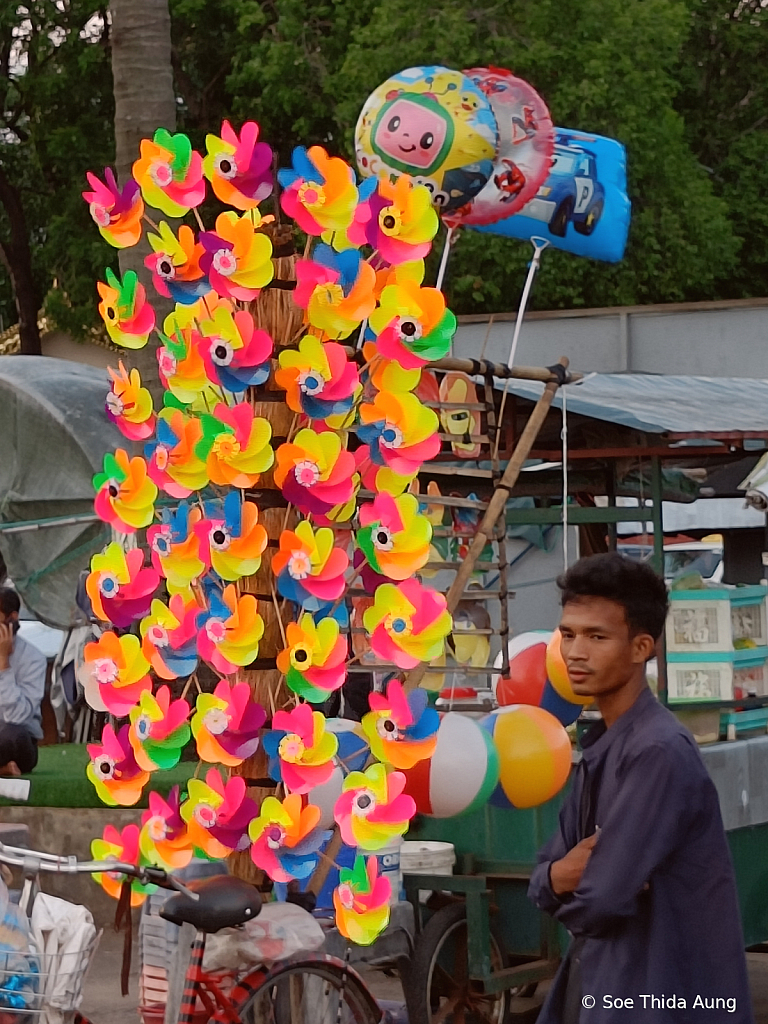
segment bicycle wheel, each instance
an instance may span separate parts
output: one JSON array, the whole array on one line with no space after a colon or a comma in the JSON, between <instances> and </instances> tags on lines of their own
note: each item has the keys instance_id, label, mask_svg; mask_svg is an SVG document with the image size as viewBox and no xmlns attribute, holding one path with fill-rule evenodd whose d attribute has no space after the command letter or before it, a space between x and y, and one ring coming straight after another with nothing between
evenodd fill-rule
<instances>
[{"instance_id":1,"label":"bicycle wheel","mask_svg":"<svg viewBox=\"0 0 768 1024\"><path fill-rule=\"evenodd\" d=\"M256 988L237 1008L242 1024L379 1024L383 1015L371 993L357 973L340 961L330 957L321 957L316 959L291 962L280 965L262 977Z\"/></svg>"}]
</instances>

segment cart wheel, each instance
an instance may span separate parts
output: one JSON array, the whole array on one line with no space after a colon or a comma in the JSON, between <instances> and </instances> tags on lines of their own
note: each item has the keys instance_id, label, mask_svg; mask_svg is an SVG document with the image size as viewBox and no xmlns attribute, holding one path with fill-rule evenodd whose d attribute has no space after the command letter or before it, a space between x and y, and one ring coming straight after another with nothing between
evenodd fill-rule
<instances>
[{"instance_id":1,"label":"cart wheel","mask_svg":"<svg viewBox=\"0 0 768 1024\"><path fill-rule=\"evenodd\" d=\"M485 995L473 989L468 979L468 940L465 904L455 904L441 909L433 915L418 938L405 985L410 1024L505 1024L510 997L514 990ZM492 923L491 928L491 964L493 971L505 967L502 941Z\"/></svg>"}]
</instances>

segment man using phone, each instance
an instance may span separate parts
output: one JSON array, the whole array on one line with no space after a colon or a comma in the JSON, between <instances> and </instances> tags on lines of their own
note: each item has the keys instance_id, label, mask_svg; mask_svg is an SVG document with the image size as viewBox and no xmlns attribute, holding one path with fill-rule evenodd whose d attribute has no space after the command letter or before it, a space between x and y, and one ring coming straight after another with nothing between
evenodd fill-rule
<instances>
[{"instance_id":1,"label":"man using phone","mask_svg":"<svg viewBox=\"0 0 768 1024\"><path fill-rule=\"evenodd\" d=\"M18 635L20 600L18 594L8 587L0 587L0 775L16 776L30 772L36 766L38 757L37 742L43 737L40 706L44 693L46 674L46 660L44 655Z\"/></svg>"},{"instance_id":2,"label":"man using phone","mask_svg":"<svg viewBox=\"0 0 768 1024\"><path fill-rule=\"evenodd\" d=\"M615 1024L636 1020L654 1024L722 1020L743 1024L753 1021L735 880L716 791L692 736L649 690L644 671L664 627L668 604L665 584L648 565L611 553L581 559L561 577L561 648L572 687L580 697L592 697L603 717L582 737L583 756L562 809L558 830L539 855L528 893L538 907L554 916L572 935L572 943L541 1012L538 1024Z\"/></svg>"}]
</instances>

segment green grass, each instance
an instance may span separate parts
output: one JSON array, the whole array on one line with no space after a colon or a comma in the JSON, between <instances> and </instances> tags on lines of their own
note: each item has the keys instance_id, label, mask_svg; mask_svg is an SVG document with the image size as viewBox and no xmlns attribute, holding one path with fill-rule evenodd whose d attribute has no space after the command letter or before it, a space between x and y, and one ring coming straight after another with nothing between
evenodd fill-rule
<instances>
[{"instance_id":1,"label":"green grass","mask_svg":"<svg viewBox=\"0 0 768 1024\"><path fill-rule=\"evenodd\" d=\"M104 807L86 774L86 766L89 760L86 746L79 744L61 744L39 747L39 763L32 773L23 777L31 779L30 794L25 806L80 808ZM147 793L151 788L165 796L174 784L183 786L194 773L196 762L181 762L175 769L152 773L142 800L134 806L141 808L147 807ZM0 799L0 806L19 806L25 803Z\"/></svg>"}]
</instances>

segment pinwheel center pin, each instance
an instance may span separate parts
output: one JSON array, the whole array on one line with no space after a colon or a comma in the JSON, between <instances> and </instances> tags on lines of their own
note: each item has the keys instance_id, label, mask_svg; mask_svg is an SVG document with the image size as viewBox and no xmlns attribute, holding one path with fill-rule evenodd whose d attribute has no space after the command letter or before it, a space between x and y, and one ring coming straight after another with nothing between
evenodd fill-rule
<instances>
[{"instance_id":1,"label":"pinwheel center pin","mask_svg":"<svg viewBox=\"0 0 768 1024\"><path fill-rule=\"evenodd\" d=\"M91 217L100 227L106 227L110 225L111 221L111 215L103 205L94 203L89 206Z\"/></svg>"},{"instance_id":2,"label":"pinwheel center pin","mask_svg":"<svg viewBox=\"0 0 768 1024\"><path fill-rule=\"evenodd\" d=\"M115 597L119 590L119 583L114 574L105 572L100 574L98 582L99 590L107 597Z\"/></svg>"},{"instance_id":3,"label":"pinwheel center pin","mask_svg":"<svg viewBox=\"0 0 768 1024\"><path fill-rule=\"evenodd\" d=\"M110 392L106 398L106 405L110 413L115 416L119 416L124 412L125 408L124 403L120 397L112 392Z\"/></svg>"},{"instance_id":4,"label":"pinwheel center pin","mask_svg":"<svg viewBox=\"0 0 768 1024\"><path fill-rule=\"evenodd\" d=\"M197 822L204 828L210 828L216 825L217 819L217 815L216 811L210 804L204 803L200 803L194 809L194 816Z\"/></svg>"},{"instance_id":5,"label":"pinwheel center pin","mask_svg":"<svg viewBox=\"0 0 768 1024\"><path fill-rule=\"evenodd\" d=\"M401 337L411 340L415 340L421 337L423 332L421 324L413 319L400 317L397 321L397 329Z\"/></svg>"},{"instance_id":6,"label":"pinwheel center pin","mask_svg":"<svg viewBox=\"0 0 768 1024\"><path fill-rule=\"evenodd\" d=\"M351 886L347 883L341 883L338 887L337 892L339 900L343 907L348 910L354 910L355 899L354 892Z\"/></svg>"},{"instance_id":7,"label":"pinwheel center pin","mask_svg":"<svg viewBox=\"0 0 768 1024\"><path fill-rule=\"evenodd\" d=\"M93 761L94 769L97 775L104 780L108 780L114 778L115 762L104 754Z\"/></svg>"},{"instance_id":8,"label":"pinwheel center pin","mask_svg":"<svg viewBox=\"0 0 768 1024\"><path fill-rule=\"evenodd\" d=\"M228 459L240 453L241 449L240 444L234 436L225 433L218 435L212 447L212 452L221 458Z\"/></svg>"},{"instance_id":9,"label":"pinwheel center pin","mask_svg":"<svg viewBox=\"0 0 768 1024\"><path fill-rule=\"evenodd\" d=\"M376 725L377 731L382 738L390 741L399 739L399 731L396 724L391 718L387 717L379 720Z\"/></svg>"},{"instance_id":10,"label":"pinwheel center pin","mask_svg":"<svg viewBox=\"0 0 768 1024\"><path fill-rule=\"evenodd\" d=\"M389 615L385 621L385 628L396 635L401 636L409 635L412 629L412 625L408 617Z\"/></svg>"},{"instance_id":11,"label":"pinwheel center pin","mask_svg":"<svg viewBox=\"0 0 768 1024\"><path fill-rule=\"evenodd\" d=\"M341 285L335 284L327 284L321 288L318 288L317 297L321 305L334 306L342 302L345 296Z\"/></svg>"},{"instance_id":12,"label":"pinwheel center pin","mask_svg":"<svg viewBox=\"0 0 768 1024\"><path fill-rule=\"evenodd\" d=\"M213 644L217 644L223 642L226 637L226 627L223 621L217 618L210 618L205 625L206 634Z\"/></svg>"},{"instance_id":13,"label":"pinwheel center pin","mask_svg":"<svg viewBox=\"0 0 768 1024\"><path fill-rule=\"evenodd\" d=\"M119 495L119 487L114 481L110 481L108 485L108 492L110 497L115 498Z\"/></svg>"},{"instance_id":14,"label":"pinwheel center pin","mask_svg":"<svg viewBox=\"0 0 768 1024\"><path fill-rule=\"evenodd\" d=\"M220 153L215 157L214 165L218 173L227 180L234 178L238 172L238 168L233 155Z\"/></svg>"},{"instance_id":15,"label":"pinwheel center pin","mask_svg":"<svg viewBox=\"0 0 768 1024\"><path fill-rule=\"evenodd\" d=\"M311 572L312 566L310 556L304 552L296 552L290 558L288 564L288 572L291 577L298 580L305 579Z\"/></svg>"},{"instance_id":16,"label":"pinwheel center pin","mask_svg":"<svg viewBox=\"0 0 768 1024\"><path fill-rule=\"evenodd\" d=\"M295 476L298 483L307 488L314 486L320 480L321 474L320 470L317 464L309 460L304 460L297 463L295 469Z\"/></svg>"},{"instance_id":17,"label":"pinwheel center pin","mask_svg":"<svg viewBox=\"0 0 768 1024\"><path fill-rule=\"evenodd\" d=\"M298 197L300 202L308 207L319 207L325 204L325 194L322 187L312 182L305 182L298 188Z\"/></svg>"},{"instance_id":18,"label":"pinwheel center pin","mask_svg":"<svg viewBox=\"0 0 768 1024\"><path fill-rule=\"evenodd\" d=\"M175 278L176 272L174 266L169 257L163 257L158 262L156 266L156 271L161 278L168 280Z\"/></svg>"},{"instance_id":19,"label":"pinwheel center pin","mask_svg":"<svg viewBox=\"0 0 768 1024\"><path fill-rule=\"evenodd\" d=\"M100 684L107 684L111 683L118 677L119 671L118 667L114 660L105 658L95 660L95 672L96 678Z\"/></svg>"},{"instance_id":20,"label":"pinwheel center pin","mask_svg":"<svg viewBox=\"0 0 768 1024\"><path fill-rule=\"evenodd\" d=\"M214 363L218 365L225 366L229 365L232 361L234 356L234 351L231 345L226 342L222 339L218 339L211 349L211 357Z\"/></svg>"},{"instance_id":21,"label":"pinwheel center pin","mask_svg":"<svg viewBox=\"0 0 768 1024\"><path fill-rule=\"evenodd\" d=\"M285 831L279 824L272 824L265 830L265 834L267 845L272 849L279 849L283 845L285 838Z\"/></svg>"},{"instance_id":22,"label":"pinwheel center pin","mask_svg":"<svg viewBox=\"0 0 768 1024\"><path fill-rule=\"evenodd\" d=\"M379 216L379 222L381 227L385 234L390 235L398 234L402 224L401 218L391 206L382 210Z\"/></svg>"},{"instance_id":23,"label":"pinwheel center pin","mask_svg":"<svg viewBox=\"0 0 768 1024\"><path fill-rule=\"evenodd\" d=\"M311 666L311 653L307 647L302 645L297 645L293 650L291 654L291 660L295 667L300 670L304 670Z\"/></svg>"},{"instance_id":24,"label":"pinwheel center pin","mask_svg":"<svg viewBox=\"0 0 768 1024\"><path fill-rule=\"evenodd\" d=\"M153 815L147 822L145 827L150 838L153 842L159 842L165 840L169 832L167 824L163 817L159 815Z\"/></svg>"},{"instance_id":25,"label":"pinwheel center pin","mask_svg":"<svg viewBox=\"0 0 768 1024\"><path fill-rule=\"evenodd\" d=\"M149 170L149 174L153 182L161 188L167 187L172 181L173 176L171 168L167 162L158 161L151 164Z\"/></svg>"},{"instance_id":26,"label":"pinwheel center pin","mask_svg":"<svg viewBox=\"0 0 768 1024\"><path fill-rule=\"evenodd\" d=\"M211 531L210 538L212 544L216 549L221 551L225 550L230 546L231 540L230 534L224 528L217 528Z\"/></svg>"},{"instance_id":27,"label":"pinwheel center pin","mask_svg":"<svg viewBox=\"0 0 768 1024\"><path fill-rule=\"evenodd\" d=\"M114 306L108 305L105 310L107 317L111 320L117 319L117 313Z\"/></svg>"},{"instance_id":28,"label":"pinwheel center pin","mask_svg":"<svg viewBox=\"0 0 768 1024\"><path fill-rule=\"evenodd\" d=\"M135 730L137 735L140 740L145 740L149 738L151 734L152 724L153 724L151 719L147 714L142 714L137 719L135 725Z\"/></svg>"},{"instance_id":29,"label":"pinwheel center pin","mask_svg":"<svg viewBox=\"0 0 768 1024\"><path fill-rule=\"evenodd\" d=\"M391 533L387 527L380 525L373 531L373 541L374 545L378 550L387 551L392 550L394 543Z\"/></svg>"},{"instance_id":30,"label":"pinwheel center pin","mask_svg":"<svg viewBox=\"0 0 768 1024\"><path fill-rule=\"evenodd\" d=\"M237 269L237 260L232 251L226 248L222 248L213 255L212 264L214 269L220 274L225 277L233 276Z\"/></svg>"},{"instance_id":31,"label":"pinwheel center pin","mask_svg":"<svg viewBox=\"0 0 768 1024\"><path fill-rule=\"evenodd\" d=\"M282 760L291 763L298 763L304 755L306 749L301 737L294 733L290 733L283 737L279 745L279 753Z\"/></svg>"},{"instance_id":32,"label":"pinwheel center pin","mask_svg":"<svg viewBox=\"0 0 768 1024\"><path fill-rule=\"evenodd\" d=\"M169 451L164 445L158 445L154 454L157 467L162 471L167 467L169 459Z\"/></svg>"},{"instance_id":33,"label":"pinwheel center pin","mask_svg":"<svg viewBox=\"0 0 768 1024\"><path fill-rule=\"evenodd\" d=\"M375 810L376 804L376 799L372 792L368 790L364 790L356 796L353 802L353 813L359 817L367 817Z\"/></svg>"},{"instance_id":34,"label":"pinwheel center pin","mask_svg":"<svg viewBox=\"0 0 768 1024\"><path fill-rule=\"evenodd\" d=\"M229 726L229 716L221 709L215 708L207 712L203 719L205 726L212 735L219 735L225 732Z\"/></svg>"},{"instance_id":35,"label":"pinwheel center pin","mask_svg":"<svg viewBox=\"0 0 768 1024\"><path fill-rule=\"evenodd\" d=\"M305 393L314 396L323 392L326 381L317 371L301 372L298 379L300 389Z\"/></svg>"},{"instance_id":36,"label":"pinwheel center pin","mask_svg":"<svg viewBox=\"0 0 768 1024\"><path fill-rule=\"evenodd\" d=\"M172 543L168 527L163 527L154 537L152 541L152 547L160 556L166 556L170 554Z\"/></svg>"},{"instance_id":37,"label":"pinwheel center pin","mask_svg":"<svg viewBox=\"0 0 768 1024\"><path fill-rule=\"evenodd\" d=\"M160 625L155 625L151 626L147 633L148 638L153 645L157 647L164 647L169 645L169 638L167 630Z\"/></svg>"},{"instance_id":38,"label":"pinwheel center pin","mask_svg":"<svg viewBox=\"0 0 768 1024\"><path fill-rule=\"evenodd\" d=\"M177 361L174 355L167 350L163 350L159 356L159 368L165 377L171 377L176 373L177 365Z\"/></svg>"},{"instance_id":39,"label":"pinwheel center pin","mask_svg":"<svg viewBox=\"0 0 768 1024\"><path fill-rule=\"evenodd\" d=\"M395 425L385 421L385 425L381 433L381 444L388 448L397 448L401 446L403 439L402 431Z\"/></svg>"}]
</instances>

